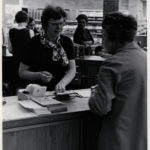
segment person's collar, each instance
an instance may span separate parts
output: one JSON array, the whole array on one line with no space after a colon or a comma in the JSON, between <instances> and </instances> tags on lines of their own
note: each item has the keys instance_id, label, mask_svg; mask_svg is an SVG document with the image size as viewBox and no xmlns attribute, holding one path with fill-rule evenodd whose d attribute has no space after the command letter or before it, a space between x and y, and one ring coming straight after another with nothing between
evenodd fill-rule
<instances>
[{"instance_id":1,"label":"person's collar","mask_svg":"<svg viewBox=\"0 0 150 150\"><path fill-rule=\"evenodd\" d=\"M135 41L131 41L133 42L129 42L125 44L123 44L125 45L121 47L116 50L115 53L119 53L118 52L130 49L135 49L135 48L139 49L139 47L136 43Z\"/></svg>"},{"instance_id":2,"label":"person's collar","mask_svg":"<svg viewBox=\"0 0 150 150\"><path fill-rule=\"evenodd\" d=\"M41 36L45 38L51 43L59 43L60 41L60 37L61 35L57 37L54 41L49 40L46 35L44 28L41 33Z\"/></svg>"},{"instance_id":3,"label":"person's collar","mask_svg":"<svg viewBox=\"0 0 150 150\"><path fill-rule=\"evenodd\" d=\"M26 28L27 24L26 22L21 22L23 23L18 23L16 27L18 29L22 29Z\"/></svg>"},{"instance_id":4,"label":"person's collar","mask_svg":"<svg viewBox=\"0 0 150 150\"><path fill-rule=\"evenodd\" d=\"M60 42L60 36L61 36L60 34L58 38L57 36L56 43L58 43Z\"/></svg>"},{"instance_id":5,"label":"person's collar","mask_svg":"<svg viewBox=\"0 0 150 150\"><path fill-rule=\"evenodd\" d=\"M60 36L59 36L53 41L47 40L50 42L56 44L54 43L59 43L60 41Z\"/></svg>"},{"instance_id":6,"label":"person's collar","mask_svg":"<svg viewBox=\"0 0 150 150\"><path fill-rule=\"evenodd\" d=\"M24 29L27 27L25 26L15 26L13 27L19 30Z\"/></svg>"}]
</instances>

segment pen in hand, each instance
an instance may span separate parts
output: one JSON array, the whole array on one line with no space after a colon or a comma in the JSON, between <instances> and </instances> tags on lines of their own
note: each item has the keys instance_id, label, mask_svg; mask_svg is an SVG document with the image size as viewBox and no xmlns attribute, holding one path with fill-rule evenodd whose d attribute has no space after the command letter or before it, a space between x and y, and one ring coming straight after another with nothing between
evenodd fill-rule
<instances>
[{"instance_id":1,"label":"pen in hand","mask_svg":"<svg viewBox=\"0 0 150 150\"><path fill-rule=\"evenodd\" d=\"M54 78L52 74L46 71L42 71L41 74L41 80L48 83L48 82L52 81L50 80Z\"/></svg>"}]
</instances>

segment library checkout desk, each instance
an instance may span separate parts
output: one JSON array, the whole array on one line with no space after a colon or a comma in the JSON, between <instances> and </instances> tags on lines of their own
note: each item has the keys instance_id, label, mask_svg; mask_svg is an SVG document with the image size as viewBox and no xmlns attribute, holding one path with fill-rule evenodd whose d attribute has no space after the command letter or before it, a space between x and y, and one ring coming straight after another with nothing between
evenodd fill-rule
<instances>
[{"instance_id":1,"label":"library checkout desk","mask_svg":"<svg viewBox=\"0 0 150 150\"><path fill-rule=\"evenodd\" d=\"M3 106L3 150L93 150L97 150L97 141L101 124L101 121L99 117L95 115L90 112L88 104L88 100L90 95L90 89L84 89L80 90L73 90L81 96L79 97L75 97L68 100L62 101L67 108L67 111L46 114L44 115L40 115L30 111L24 108L19 105L19 101L17 96L3 97L7 101Z\"/></svg>"}]
</instances>

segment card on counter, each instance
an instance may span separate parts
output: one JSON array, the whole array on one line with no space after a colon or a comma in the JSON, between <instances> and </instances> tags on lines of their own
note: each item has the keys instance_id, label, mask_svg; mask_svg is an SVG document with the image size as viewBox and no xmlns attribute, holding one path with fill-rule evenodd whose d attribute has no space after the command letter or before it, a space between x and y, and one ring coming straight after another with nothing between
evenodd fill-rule
<instances>
[{"instance_id":1,"label":"card on counter","mask_svg":"<svg viewBox=\"0 0 150 150\"><path fill-rule=\"evenodd\" d=\"M33 97L32 95L31 100L32 100L38 104L44 107L49 106L59 105L63 105L63 103L54 99L50 97L45 96L47 97Z\"/></svg>"}]
</instances>

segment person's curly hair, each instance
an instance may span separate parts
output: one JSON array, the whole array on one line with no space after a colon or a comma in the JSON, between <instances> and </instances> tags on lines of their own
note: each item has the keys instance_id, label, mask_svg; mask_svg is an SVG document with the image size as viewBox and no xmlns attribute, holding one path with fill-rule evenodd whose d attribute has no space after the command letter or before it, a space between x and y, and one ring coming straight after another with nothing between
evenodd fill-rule
<instances>
[{"instance_id":1,"label":"person's curly hair","mask_svg":"<svg viewBox=\"0 0 150 150\"><path fill-rule=\"evenodd\" d=\"M112 41L118 41L122 42L131 41L129 42L133 41L136 35L137 27L137 22L135 18L133 16L129 15L122 14L121 12L113 12L111 13L105 15L107 16L105 16L103 21L102 24L103 29L106 30L106 31L108 35L109 40Z\"/></svg>"},{"instance_id":2,"label":"person's curly hair","mask_svg":"<svg viewBox=\"0 0 150 150\"><path fill-rule=\"evenodd\" d=\"M46 6L42 13L41 20L42 26L44 30L45 28L45 31L48 25L49 20L52 19L57 20L63 18L64 18L65 21L67 17L67 14L64 9L60 7L56 7L48 5L49 6Z\"/></svg>"},{"instance_id":3,"label":"person's curly hair","mask_svg":"<svg viewBox=\"0 0 150 150\"><path fill-rule=\"evenodd\" d=\"M16 23L28 22L28 14L24 11L18 11L15 16L15 19Z\"/></svg>"}]
</instances>

